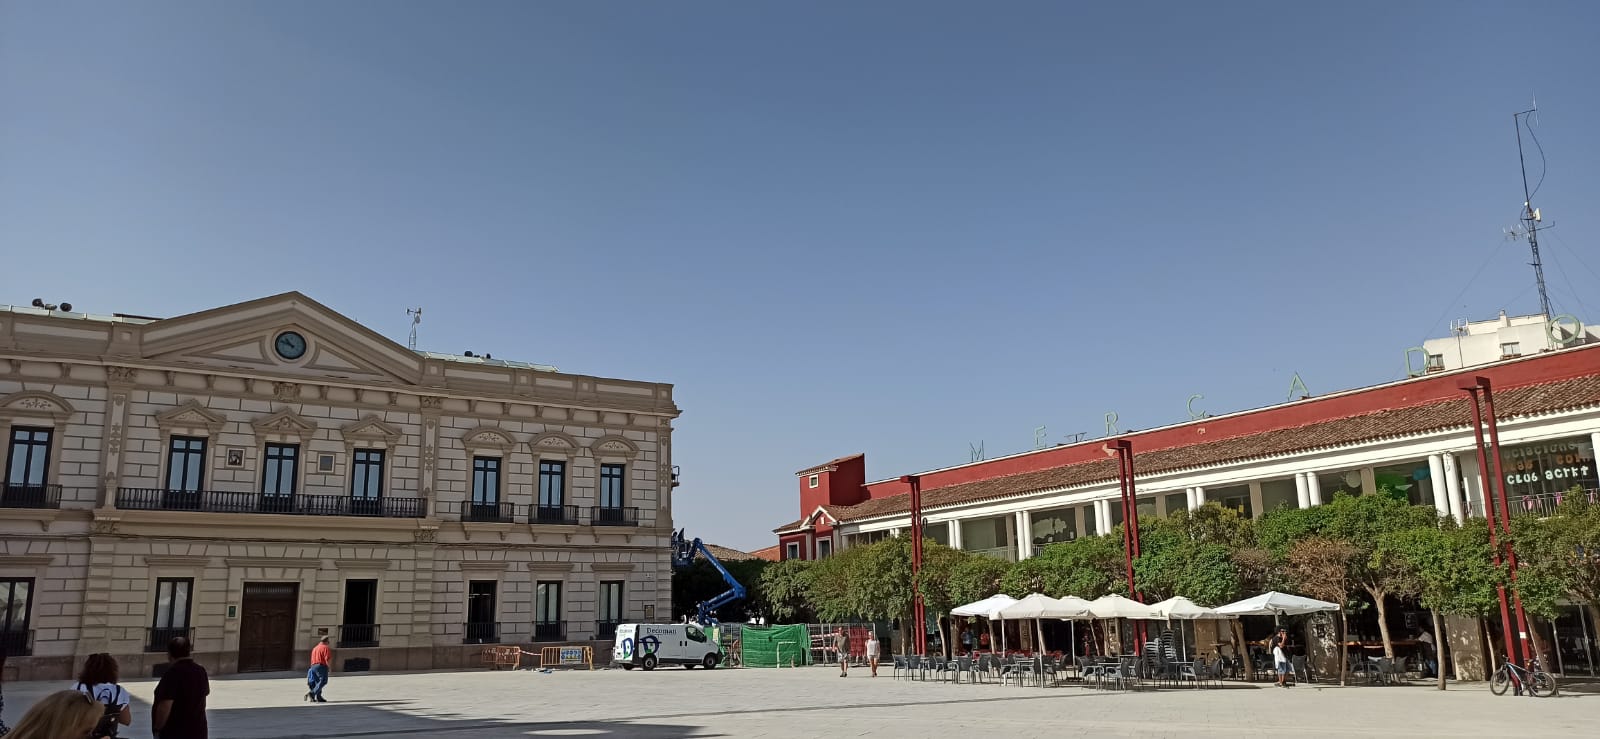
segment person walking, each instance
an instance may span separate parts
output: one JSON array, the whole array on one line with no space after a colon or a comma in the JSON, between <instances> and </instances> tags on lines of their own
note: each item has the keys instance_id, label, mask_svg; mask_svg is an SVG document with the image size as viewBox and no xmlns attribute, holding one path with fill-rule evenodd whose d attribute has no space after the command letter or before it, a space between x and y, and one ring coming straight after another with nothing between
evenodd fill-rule
<instances>
[{"instance_id":1,"label":"person walking","mask_svg":"<svg viewBox=\"0 0 1600 739\"><path fill-rule=\"evenodd\" d=\"M880 659L881 646L875 632L869 632L867 640L865 644L866 657L871 673L871 677L877 677L877 673Z\"/></svg>"},{"instance_id":2,"label":"person walking","mask_svg":"<svg viewBox=\"0 0 1600 739\"><path fill-rule=\"evenodd\" d=\"M1277 677L1277 687L1288 688L1287 679L1288 675L1293 669L1286 651L1288 636L1286 628L1280 627L1269 643Z\"/></svg>"},{"instance_id":3,"label":"person walking","mask_svg":"<svg viewBox=\"0 0 1600 739\"><path fill-rule=\"evenodd\" d=\"M89 656L86 660L74 688L102 704L105 708L103 716L95 731L96 737L116 737L119 725L124 726L131 725L131 695L119 685L119 665L109 653L97 653Z\"/></svg>"},{"instance_id":4,"label":"person walking","mask_svg":"<svg viewBox=\"0 0 1600 739\"><path fill-rule=\"evenodd\" d=\"M6 736L10 739L78 739L91 736L104 713L104 706L85 694L75 690L64 690L46 696L28 710Z\"/></svg>"},{"instance_id":5,"label":"person walking","mask_svg":"<svg viewBox=\"0 0 1600 739\"><path fill-rule=\"evenodd\" d=\"M156 687L152 712L152 734L158 739L207 739L206 699L209 694L209 679L206 670L192 659L192 645L188 638L180 636L172 638L167 649L170 665Z\"/></svg>"},{"instance_id":6,"label":"person walking","mask_svg":"<svg viewBox=\"0 0 1600 739\"><path fill-rule=\"evenodd\" d=\"M323 698L322 691L328 682L332 656L329 636L322 636L312 650L310 657L310 665L307 675L308 691L302 700L321 703L328 702Z\"/></svg>"},{"instance_id":7,"label":"person walking","mask_svg":"<svg viewBox=\"0 0 1600 739\"><path fill-rule=\"evenodd\" d=\"M848 666L850 651L849 637L843 627L837 627L835 635L834 644L840 668L840 677L847 677Z\"/></svg>"},{"instance_id":8,"label":"person walking","mask_svg":"<svg viewBox=\"0 0 1600 739\"><path fill-rule=\"evenodd\" d=\"M1418 640L1420 647L1421 656L1425 669L1423 678L1432 678L1438 675L1437 651L1434 636L1424 627L1419 630Z\"/></svg>"}]
</instances>

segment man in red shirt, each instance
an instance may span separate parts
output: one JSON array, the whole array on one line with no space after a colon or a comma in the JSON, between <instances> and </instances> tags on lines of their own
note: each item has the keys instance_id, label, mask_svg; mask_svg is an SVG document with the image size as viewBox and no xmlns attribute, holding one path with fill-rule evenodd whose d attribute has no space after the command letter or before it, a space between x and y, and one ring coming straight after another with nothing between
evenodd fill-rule
<instances>
[{"instance_id":1,"label":"man in red shirt","mask_svg":"<svg viewBox=\"0 0 1600 739\"><path fill-rule=\"evenodd\" d=\"M327 702L321 694L328 681L332 655L329 644L330 638L324 635L312 650L310 659L311 665L307 673L308 691L303 700L317 702Z\"/></svg>"}]
</instances>

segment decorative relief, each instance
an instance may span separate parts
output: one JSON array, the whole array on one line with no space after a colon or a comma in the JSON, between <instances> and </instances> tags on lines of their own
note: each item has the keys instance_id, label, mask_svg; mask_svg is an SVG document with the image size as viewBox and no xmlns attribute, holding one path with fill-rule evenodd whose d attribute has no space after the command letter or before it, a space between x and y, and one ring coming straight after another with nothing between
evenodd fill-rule
<instances>
[{"instance_id":1,"label":"decorative relief","mask_svg":"<svg viewBox=\"0 0 1600 739\"><path fill-rule=\"evenodd\" d=\"M290 410L286 409L254 422L251 425L259 432L276 434L310 436L317 428L315 423Z\"/></svg>"},{"instance_id":2,"label":"decorative relief","mask_svg":"<svg viewBox=\"0 0 1600 739\"><path fill-rule=\"evenodd\" d=\"M465 433L462 437L462 445L470 451L477 450L493 450L508 454L515 446L516 442L510 433L495 427L480 426Z\"/></svg>"},{"instance_id":3,"label":"decorative relief","mask_svg":"<svg viewBox=\"0 0 1600 739\"><path fill-rule=\"evenodd\" d=\"M443 398L438 396L423 396L419 398L421 409L424 411L431 411L436 412L442 409Z\"/></svg>"},{"instance_id":4,"label":"decorative relief","mask_svg":"<svg viewBox=\"0 0 1600 739\"><path fill-rule=\"evenodd\" d=\"M421 528L414 531L414 543L436 543L437 539L437 529L433 528Z\"/></svg>"},{"instance_id":5,"label":"decorative relief","mask_svg":"<svg viewBox=\"0 0 1600 739\"><path fill-rule=\"evenodd\" d=\"M596 439L590 445L591 452L596 456L622 457L632 459L638 454L638 448L633 442L621 436L611 435Z\"/></svg>"},{"instance_id":6,"label":"decorative relief","mask_svg":"<svg viewBox=\"0 0 1600 739\"><path fill-rule=\"evenodd\" d=\"M107 450L109 454L116 455L120 453L123 439L122 429L122 425L119 423L111 426L107 439Z\"/></svg>"},{"instance_id":7,"label":"decorative relief","mask_svg":"<svg viewBox=\"0 0 1600 739\"><path fill-rule=\"evenodd\" d=\"M291 382L273 382L273 393L276 400L280 402L291 402L299 399L299 384Z\"/></svg>"},{"instance_id":8,"label":"decorative relief","mask_svg":"<svg viewBox=\"0 0 1600 739\"><path fill-rule=\"evenodd\" d=\"M177 427L186 428L205 428L214 433L222 429L226 421L224 417L202 406L198 401L191 400L180 406L156 415L156 421L159 428L168 429Z\"/></svg>"},{"instance_id":9,"label":"decorative relief","mask_svg":"<svg viewBox=\"0 0 1600 739\"><path fill-rule=\"evenodd\" d=\"M45 416L63 422L70 418L74 411L73 407L64 399L51 393L40 391L23 391L6 396L0 403L0 418L34 417Z\"/></svg>"},{"instance_id":10,"label":"decorative relief","mask_svg":"<svg viewBox=\"0 0 1600 739\"><path fill-rule=\"evenodd\" d=\"M574 453L581 447L575 438L565 433L554 431L547 431L533 438L529 443L530 449L536 454L542 451L561 453Z\"/></svg>"},{"instance_id":11,"label":"decorative relief","mask_svg":"<svg viewBox=\"0 0 1600 739\"><path fill-rule=\"evenodd\" d=\"M116 534L119 521L118 519L95 518L91 524L91 534L98 535L109 535Z\"/></svg>"},{"instance_id":12,"label":"decorative relief","mask_svg":"<svg viewBox=\"0 0 1600 739\"><path fill-rule=\"evenodd\" d=\"M130 367L113 366L107 368L107 382L112 383L126 385L130 385L134 383L137 377L137 370Z\"/></svg>"},{"instance_id":13,"label":"decorative relief","mask_svg":"<svg viewBox=\"0 0 1600 739\"><path fill-rule=\"evenodd\" d=\"M345 425L341 430L341 434L346 441L379 441L392 444L398 442L402 435L400 430L384 422L376 416L368 416L364 419Z\"/></svg>"}]
</instances>

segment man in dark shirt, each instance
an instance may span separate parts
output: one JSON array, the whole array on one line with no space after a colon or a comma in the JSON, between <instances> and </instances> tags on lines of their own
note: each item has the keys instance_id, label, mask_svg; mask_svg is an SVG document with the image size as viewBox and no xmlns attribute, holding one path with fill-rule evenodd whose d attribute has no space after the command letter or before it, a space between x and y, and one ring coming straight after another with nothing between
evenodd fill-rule
<instances>
[{"instance_id":1,"label":"man in dark shirt","mask_svg":"<svg viewBox=\"0 0 1600 739\"><path fill-rule=\"evenodd\" d=\"M191 659L192 645L186 637L175 637L168 644L168 654L171 665L160 680L155 691L151 731L160 739L207 739L206 698L209 694L209 680L205 669Z\"/></svg>"}]
</instances>

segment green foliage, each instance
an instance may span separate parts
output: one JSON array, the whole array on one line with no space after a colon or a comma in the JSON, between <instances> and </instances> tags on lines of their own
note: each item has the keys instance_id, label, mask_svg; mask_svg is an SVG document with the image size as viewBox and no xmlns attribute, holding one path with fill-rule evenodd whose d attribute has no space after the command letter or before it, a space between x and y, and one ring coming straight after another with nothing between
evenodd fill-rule
<instances>
[{"instance_id":1,"label":"green foliage","mask_svg":"<svg viewBox=\"0 0 1600 739\"><path fill-rule=\"evenodd\" d=\"M1009 563L992 557L968 554L961 558L952 569L949 578L949 589L950 601L957 605L973 602L993 595L1000 591L1000 582L1011 566Z\"/></svg>"},{"instance_id":2,"label":"green foliage","mask_svg":"<svg viewBox=\"0 0 1600 739\"><path fill-rule=\"evenodd\" d=\"M1062 542L1049 545L1036 554L1037 564L1029 567L1038 567L1039 591L1057 597L1071 595L1091 599L1112 593L1126 593L1127 586L1121 533L1117 531L1104 536L1082 537L1069 542Z\"/></svg>"},{"instance_id":3,"label":"green foliage","mask_svg":"<svg viewBox=\"0 0 1600 739\"><path fill-rule=\"evenodd\" d=\"M1590 502L1577 490L1567 495L1551 517L1518 516L1512 518L1512 539L1519 557L1518 587L1524 594L1524 604L1531 609L1527 592L1531 587L1537 597L1550 588L1563 590L1593 606L1600 606L1600 504Z\"/></svg>"},{"instance_id":4,"label":"green foliage","mask_svg":"<svg viewBox=\"0 0 1600 739\"><path fill-rule=\"evenodd\" d=\"M1239 574L1229 549L1221 544L1184 541L1173 546L1145 549L1135 564L1135 579L1139 590L1155 600L1181 595L1201 605L1212 606L1221 605L1234 599L1239 591Z\"/></svg>"},{"instance_id":5,"label":"green foliage","mask_svg":"<svg viewBox=\"0 0 1600 739\"><path fill-rule=\"evenodd\" d=\"M773 622L805 623L816 620L811 603L812 574L810 561L794 559L769 564L762 572L759 581L768 617Z\"/></svg>"},{"instance_id":6,"label":"green foliage","mask_svg":"<svg viewBox=\"0 0 1600 739\"><path fill-rule=\"evenodd\" d=\"M958 567L967 560L975 556L937 543L931 540L925 540L919 586L927 612L934 614L948 613L951 609L970 601L958 601L952 593L952 580Z\"/></svg>"},{"instance_id":7,"label":"green foliage","mask_svg":"<svg viewBox=\"0 0 1600 739\"><path fill-rule=\"evenodd\" d=\"M1490 615L1498 605L1496 586L1501 583L1502 573L1493 565L1487 525L1483 519L1469 519L1464 526L1457 526L1453 520L1445 519L1439 527L1417 527L1387 535L1381 547L1393 556L1403 558L1418 580L1418 597L1424 606L1442 613L1474 617Z\"/></svg>"}]
</instances>

